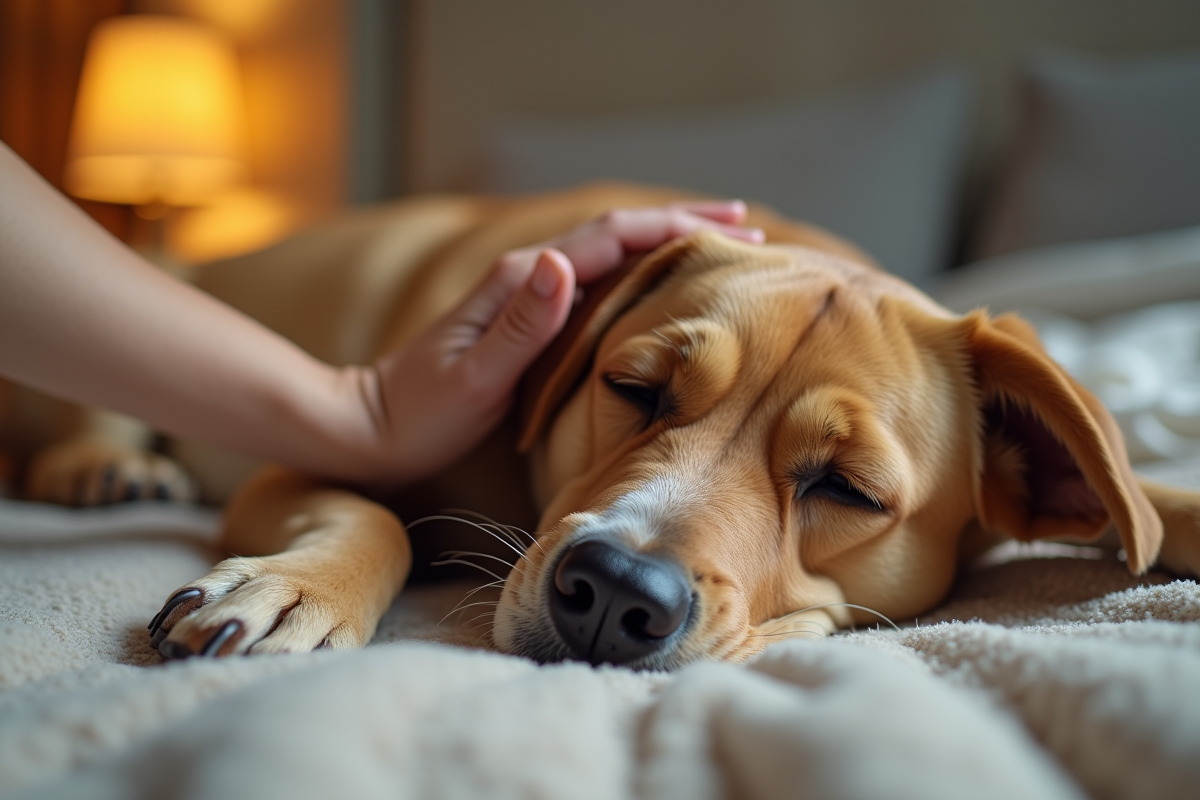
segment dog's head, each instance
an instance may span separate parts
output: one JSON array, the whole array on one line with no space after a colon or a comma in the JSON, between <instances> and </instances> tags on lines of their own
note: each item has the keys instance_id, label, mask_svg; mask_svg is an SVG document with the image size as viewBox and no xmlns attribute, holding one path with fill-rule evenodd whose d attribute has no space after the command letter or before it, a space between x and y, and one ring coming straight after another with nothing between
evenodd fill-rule
<instances>
[{"instance_id":1,"label":"dog's head","mask_svg":"<svg viewBox=\"0 0 1200 800\"><path fill-rule=\"evenodd\" d=\"M1031 330L1017 319L951 315L905 283L865 266L800 247L743 245L710 233L666 245L637 264L576 318L537 376L525 410L523 446L532 450L536 487L543 510L538 539L505 584L493 631L500 648L542 660L569 658L666 669L701 657L743 659L780 636L819 632L864 618L850 603L903 619L922 612L943 598L954 576L961 534L969 525L1021 539L1063 535L1096 536L1111 522L1119 530L1132 570L1143 571L1157 554L1162 526L1132 478L1117 427L1101 406L1045 356Z\"/></svg>"}]
</instances>

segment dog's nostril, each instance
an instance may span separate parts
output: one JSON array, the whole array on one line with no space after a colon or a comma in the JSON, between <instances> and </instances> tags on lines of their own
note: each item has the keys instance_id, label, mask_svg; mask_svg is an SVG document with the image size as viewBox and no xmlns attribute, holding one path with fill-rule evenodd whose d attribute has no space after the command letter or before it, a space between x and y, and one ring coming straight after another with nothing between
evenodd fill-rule
<instances>
[{"instance_id":1,"label":"dog's nostril","mask_svg":"<svg viewBox=\"0 0 1200 800\"><path fill-rule=\"evenodd\" d=\"M561 595L561 602L568 610L578 613L587 613L592 607L595 601L595 592L590 584L582 580L574 580L569 588L565 588L556 582L557 593Z\"/></svg>"},{"instance_id":2,"label":"dog's nostril","mask_svg":"<svg viewBox=\"0 0 1200 800\"><path fill-rule=\"evenodd\" d=\"M637 608L626 612L621 618L621 629L627 635L634 638L648 639L661 637L649 632L651 616L645 609Z\"/></svg>"},{"instance_id":3,"label":"dog's nostril","mask_svg":"<svg viewBox=\"0 0 1200 800\"><path fill-rule=\"evenodd\" d=\"M557 630L574 657L597 663L603 662L622 663L635 660L663 647L666 640L683 626L690 612L691 590L683 571L673 561L635 552L624 546L607 540L591 539L573 546L564 554L555 571L549 599L550 616Z\"/></svg>"}]
</instances>

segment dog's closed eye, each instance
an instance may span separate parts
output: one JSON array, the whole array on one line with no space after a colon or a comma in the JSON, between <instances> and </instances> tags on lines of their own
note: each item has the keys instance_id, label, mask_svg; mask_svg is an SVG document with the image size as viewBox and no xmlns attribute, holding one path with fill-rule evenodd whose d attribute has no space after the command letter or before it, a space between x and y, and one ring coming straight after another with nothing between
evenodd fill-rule
<instances>
[{"instance_id":1,"label":"dog's closed eye","mask_svg":"<svg viewBox=\"0 0 1200 800\"><path fill-rule=\"evenodd\" d=\"M665 388L653 386L628 378L611 374L603 375L603 382L614 394L638 410L644 418L643 430L671 413L671 402L669 393Z\"/></svg>"},{"instance_id":2,"label":"dog's closed eye","mask_svg":"<svg viewBox=\"0 0 1200 800\"><path fill-rule=\"evenodd\" d=\"M815 498L826 498L842 505L872 511L880 512L885 509L878 500L859 489L844 475L829 467L825 467L796 476L796 484L794 495L797 500L805 500Z\"/></svg>"}]
</instances>

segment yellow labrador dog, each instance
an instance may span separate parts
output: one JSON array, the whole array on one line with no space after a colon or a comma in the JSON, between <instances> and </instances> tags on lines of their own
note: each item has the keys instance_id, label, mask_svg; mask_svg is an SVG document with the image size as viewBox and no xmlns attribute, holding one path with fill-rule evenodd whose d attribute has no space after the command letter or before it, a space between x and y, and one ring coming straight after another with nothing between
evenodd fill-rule
<instances>
[{"instance_id":1,"label":"yellow labrador dog","mask_svg":"<svg viewBox=\"0 0 1200 800\"><path fill-rule=\"evenodd\" d=\"M172 595L149 629L167 657L362 647L409 574L413 559L404 521L443 505L517 515L536 509L536 535L505 580L492 631L499 649L543 661L570 659L669 669L700 658L745 659L781 636L826 633L878 614L908 620L944 599L960 562L1004 538L1093 540L1114 530L1135 574L1156 563L1189 576L1200 572L1200 496L1154 486L1134 478L1117 426L1098 402L1047 357L1031 328L1015 316L954 315L831 236L756 209L747 222L767 230L767 245L747 245L707 232L665 245L589 291L565 331L529 375L511 439L503 433L440 480L400 499L320 483L273 467L243 485L228 507L222 545L236 555ZM422 329L456 302L501 252L555 235L610 208L662 204L678 195L633 187L599 186L564 194L509 201L446 197L413 200L298 239L273 251L213 266L198 283L270 324L328 361L364 361Z\"/></svg>"}]
</instances>

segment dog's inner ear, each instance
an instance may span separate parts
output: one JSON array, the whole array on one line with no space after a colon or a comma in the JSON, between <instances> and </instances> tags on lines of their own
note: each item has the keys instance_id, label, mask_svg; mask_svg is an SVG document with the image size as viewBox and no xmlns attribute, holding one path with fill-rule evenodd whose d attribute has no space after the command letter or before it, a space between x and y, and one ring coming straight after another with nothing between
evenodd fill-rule
<instances>
[{"instance_id":1,"label":"dog's inner ear","mask_svg":"<svg viewBox=\"0 0 1200 800\"><path fill-rule=\"evenodd\" d=\"M1087 535L1107 523L1108 515L1103 503L1090 486L1071 453L1034 412L1016 403L997 398L984 411L985 432L984 489L1002 497L992 497L991 509L996 522L1010 529L1006 533L1023 538L1030 520L1053 518L1070 527L1083 526ZM1020 516L998 512L1001 503Z\"/></svg>"}]
</instances>

